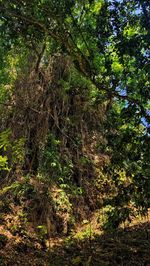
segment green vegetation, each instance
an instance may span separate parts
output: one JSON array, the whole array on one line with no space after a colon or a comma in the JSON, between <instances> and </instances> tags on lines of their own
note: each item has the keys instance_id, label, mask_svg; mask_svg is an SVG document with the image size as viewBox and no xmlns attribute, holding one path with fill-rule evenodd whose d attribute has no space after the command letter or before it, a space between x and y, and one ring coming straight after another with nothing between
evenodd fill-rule
<instances>
[{"instance_id":1,"label":"green vegetation","mask_svg":"<svg viewBox=\"0 0 150 266\"><path fill-rule=\"evenodd\" d=\"M125 265L127 257L131 257L130 265L148 265L148 253L142 250L143 257L139 261L135 258L141 247L139 243L139 250L133 244L128 231L121 231L138 220L148 221L150 204L150 78L149 50L150 46L150 4L148 0L115 1L105 0L59 0L34 0L30 1L22 0L0 0L0 7L0 189L0 247L2 251L0 255L0 265L13 265L14 261L11 256L14 250L22 255L29 250L32 265L50 265L53 258L58 257L58 261L54 259L54 265L64 265L63 258L59 258L58 253L66 254L66 250L76 252L72 258L67 255L68 261L64 259L65 265ZM149 231L147 223L140 231L140 237L148 247ZM118 245L117 254L110 251L110 245L114 250L114 245L108 241L113 240ZM98 244L100 253L104 252L104 256L99 257L99 264L94 258L94 253L98 255ZM16 265L31 265L25 262L18 261ZM123 243L123 238L130 240L126 247ZM10 246L10 258L7 257L6 250ZM85 254L76 254L79 249L83 250ZM107 248L104 242L105 235L108 242ZM33 253L37 249L39 254ZM98 243L101 238L102 244Z\"/></svg>"}]
</instances>

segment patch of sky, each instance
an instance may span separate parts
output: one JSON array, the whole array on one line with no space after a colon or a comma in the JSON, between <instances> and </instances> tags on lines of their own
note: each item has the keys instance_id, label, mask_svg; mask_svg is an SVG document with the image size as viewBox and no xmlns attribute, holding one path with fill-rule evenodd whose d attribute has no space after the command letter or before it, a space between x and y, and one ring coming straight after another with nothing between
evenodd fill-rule
<instances>
[{"instance_id":1,"label":"patch of sky","mask_svg":"<svg viewBox=\"0 0 150 266\"><path fill-rule=\"evenodd\" d=\"M127 93L126 88L121 88L119 85L118 87L117 85L116 90L120 96L127 96Z\"/></svg>"},{"instance_id":2,"label":"patch of sky","mask_svg":"<svg viewBox=\"0 0 150 266\"><path fill-rule=\"evenodd\" d=\"M142 122L143 126L146 126L144 127L148 130L150 130L150 124L145 117L142 117L141 120L141 124ZM150 116L150 110L146 110L146 114L149 118Z\"/></svg>"}]
</instances>

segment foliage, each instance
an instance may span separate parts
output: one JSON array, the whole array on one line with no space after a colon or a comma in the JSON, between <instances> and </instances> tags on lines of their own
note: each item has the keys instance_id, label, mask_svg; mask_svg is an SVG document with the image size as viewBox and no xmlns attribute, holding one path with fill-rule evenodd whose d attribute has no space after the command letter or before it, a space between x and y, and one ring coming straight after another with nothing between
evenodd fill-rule
<instances>
[{"instance_id":1,"label":"foliage","mask_svg":"<svg viewBox=\"0 0 150 266\"><path fill-rule=\"evenodd\" d=\"M61 156L59 152L60 141L54 138L56 137L52 134L50 135L49 135L47 139L47 143L43 151L41 162L41 171L45 173L49 174L49 178L52 180L57 180L57 181L60 185L61 188L65 188L65 183L67 184L65 181L69 181L72 171L73 166L71 160L70 162L69 158L63 158L63 163L61 160Z\"/></svg>"},{"instance_id":2,"label":"foliage","mask_svg":"<svg viewBox=\"0 0 150 266\"><path fill-rule=\"evenodd\" d=\"M23 138L21 138L18 140L14 140L14 142L11 138L12 131L9 129L6 130L0 133L0 150L2 154L1 156L0 154L0 170L5 170L9 171L12 167L16 165L21 166L23 162L24 158L24 142L25 142ZM7 155L4 155L5 154Z\"/></svg>"},{"instance_id":3,"label":"foliage","mask_svg":"<svg viewBox=\"0 0 150 266\"><path fill-rule=\"evenodd\" d=\"M10 145L9 140L10 134L10 130L7 130L3 132L0 135L0 150L6 151L9 147ZM9 170L8 165L8 159L6 155L0 155L0 170L7 170L7 171Z\"/></svg>"},{"instance_id":4,"label":"foliage","mask_svg":"<svg viewBox=\"0 0 150 266\"><path fill-rule=\"evenodd\" d=\"M8 165L8 161L7 163L8 158L5 156L1 156L0 154L0 170L9 170Z\"/></svg>"},{"instance_id":5,"label":"foliage","mask_svg":"<svg viewBox=\"0 0 150 266\"><path fill-rule=\"evenodd\" d=\"M144 214L150 206L150 181L149 130L149 99L150 93L149 70L150 4L148 0L116 1L96 0L76 1L66 0L56 1L52 0L12 1L0 0L0 73L1 77L0 88L0 103L2 112L0 142L0 170L7 171L16 167L33 174L42 176L47 189L54 181L62 190L56 202L58 208L71 208L67 193L84 194L86 180L93 179L93 185L100 193L104 193L104 205L109 208L106 212L107 217L106 228L116 228L122 222L129 218L134 208ZM6 112L5 105L9 107Z\"/></svg>"}]
</instances>

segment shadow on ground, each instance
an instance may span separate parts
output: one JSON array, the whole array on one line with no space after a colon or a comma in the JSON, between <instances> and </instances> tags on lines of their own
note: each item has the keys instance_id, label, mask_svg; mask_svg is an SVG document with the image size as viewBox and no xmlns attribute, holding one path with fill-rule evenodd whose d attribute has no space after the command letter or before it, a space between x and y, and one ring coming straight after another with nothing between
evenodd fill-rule
<instances>
[{"instance_id":1,"label":"shadow on ground","mask_svg":"<svg viewBox=\"0 0 150 266\"><path fill-rule=\"evenodd\" d=\"M150 266L150 223L147 222L142 224L136 225L125 229L121 229L113 233L104 233L101 235L95 235L92 239L89 237L83 240L74 240L70 238L64 238L61 244L56 243L54 246L47 251L43 249L35 248L29 240L25 243L24 241L18 243L18 245L13 245L13 242L9 243L9 240L6 244L3 238L3 243L1 247L0 256L0 265L19 265L23 266L27 265L56 266L68 266L75 265L84 266L97 265L102 266L113 265L111 266L120 265L128 266L132 265L145 266Z\"/></svg>"}]
</instances>

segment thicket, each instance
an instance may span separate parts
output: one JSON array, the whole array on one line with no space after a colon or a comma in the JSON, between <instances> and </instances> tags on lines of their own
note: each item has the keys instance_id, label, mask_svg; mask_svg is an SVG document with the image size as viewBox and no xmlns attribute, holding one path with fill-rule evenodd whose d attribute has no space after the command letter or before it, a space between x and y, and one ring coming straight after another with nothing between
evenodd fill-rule
<instances>
[{"instance_id":1,"label":"thicket","mask_svg":"<svg viewBox=\"0 0 150 266\"><path fill-rule=\"evenodd\" d=\"M32 222L44 237L57 232L68 233L73 227L76 221L83 221L93 210L100 209L106 215L103 224L104 229L112 230L139 213L145 215L149 209L150 200L149 111L149 63L150 7L149 1L93 1L23 1L9 1L1 0L0 5L0 55L1 59L0 70L1 79L0 88L0 152L1 189L0 194L2 202L8 200L8 206L13 194L14 202L23 206L24 213L28 214L27 220ZM26 222L26 214L23 220ZM0 208L5 209L5 205Z\"/></svg>"}]
</instances>

